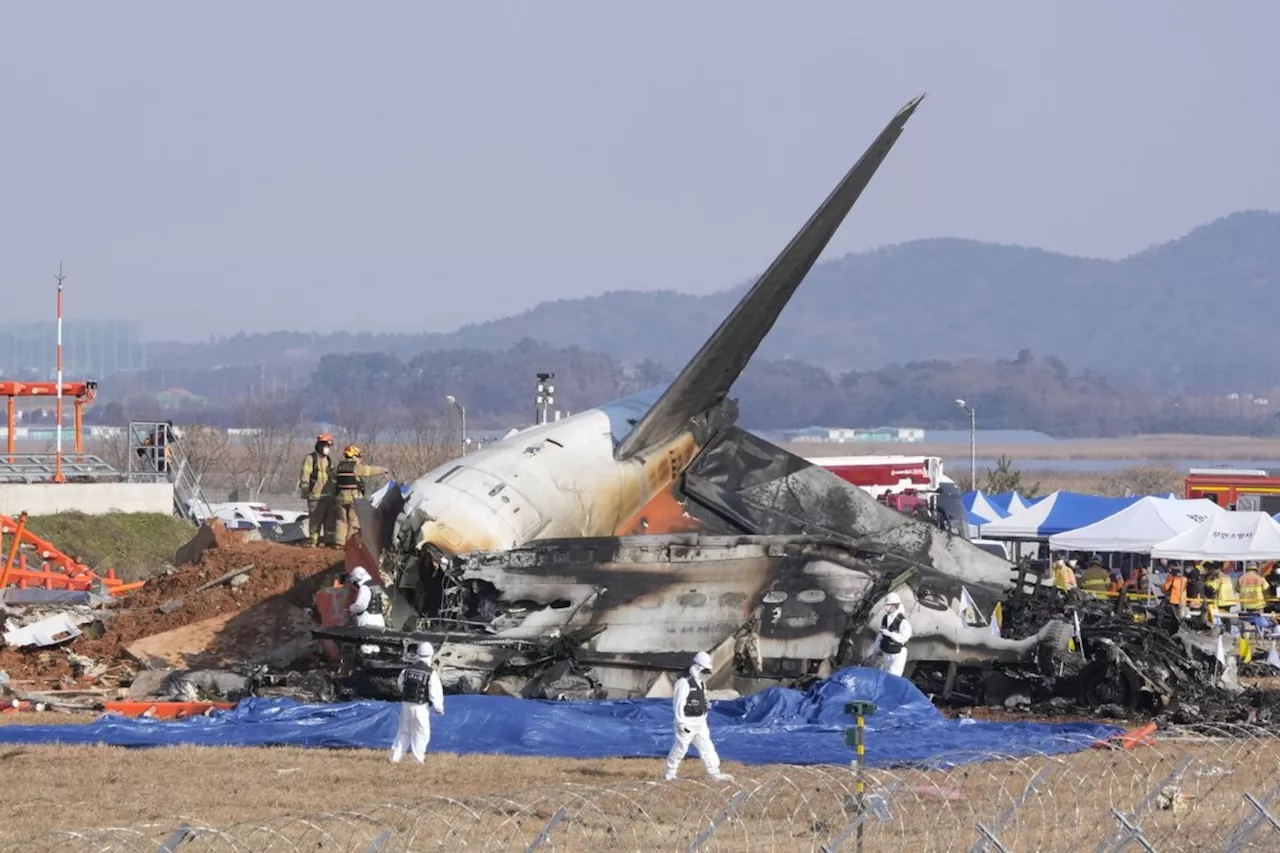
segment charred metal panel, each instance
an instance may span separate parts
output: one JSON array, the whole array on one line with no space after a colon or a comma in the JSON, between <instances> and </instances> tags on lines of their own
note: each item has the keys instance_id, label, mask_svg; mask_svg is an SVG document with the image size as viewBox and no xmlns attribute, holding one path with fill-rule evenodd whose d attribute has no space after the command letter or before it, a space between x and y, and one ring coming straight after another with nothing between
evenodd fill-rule
<instances>
[{"instance_id":1,"label":"charred metal panel","mask_svg":"<svg viewBox=\"0 0 1280 853\"><path fill-rule=\"evenodd\" d=\"M961 591L965 587L987 614L994 605L997 593L981 585L963 585L953 577L891 558L865 559L826 540L787 536L702 536L692 534L546 541L510 551L470 554L457 561L464 583L482 583L497 614L489 624L496 637L533 641L549 632L601 628L584 652L631 655L698 651L724 642L757 614L759 642L764 658L806 661L835 659L846 642L859 658L870 650L880 615L867 596L882 596L888 580L911 568L913 577L899 589L916 633L911 645L913 659L926 655L932 660L1021 659L1039 640L1008 641L992 636L985 623L971 627L960 613Z\"/></svg>"},{"instance_id":2,"label":"charred metal panel","mask_svg":"<svg viewBox=\"0 0 1280 853\"><path fill-rule=\"evenodd\" d=\"M829 535L874 545L965 580L1005 588L1011 583L1011 564L933 526L916 521L879 503L864 491L786 451L736 427L729 428L699 454L685 475L684 488L688 495L705 509L751 533Z\"/></svg>"}]
</instances>

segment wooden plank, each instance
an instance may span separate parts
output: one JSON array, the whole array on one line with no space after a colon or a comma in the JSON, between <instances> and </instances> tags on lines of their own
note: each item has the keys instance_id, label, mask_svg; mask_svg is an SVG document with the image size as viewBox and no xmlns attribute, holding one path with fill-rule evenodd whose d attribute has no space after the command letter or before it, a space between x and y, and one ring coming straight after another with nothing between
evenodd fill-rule
<instances>
[{"instance_id":1,"label":"wooden plank","mask_svg":"<svg viewBox=\"0 0 1280 853\"><path fill-rule=\"evenodd\" d=\"M255 564L249 564L241 568L230 571L215 579L204 584L196 589L195 592L201 592L218 585L224 583L241 574L246 574L250 572L255 568Z\"/></svg>"}]
</instances>

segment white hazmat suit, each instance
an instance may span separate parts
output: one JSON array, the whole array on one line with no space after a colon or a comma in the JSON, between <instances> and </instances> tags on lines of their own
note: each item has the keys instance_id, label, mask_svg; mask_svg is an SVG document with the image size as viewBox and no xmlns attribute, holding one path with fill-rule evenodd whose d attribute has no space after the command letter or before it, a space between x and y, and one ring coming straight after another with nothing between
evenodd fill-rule
<instances>
[{"instance_id":1,"label":"white hazmat suit","mask_svg":"<svg viewBox=\"0 0 1280 853\"><path fill-rule=\"evenodd\" d=\"M876 649L878 653L877 668L899 677L903 676L907 655L906 645L912 635L911 623L903 612L901 602L896 594L889 594L886 603L886 612L881 621L881 627L877 634Z\"/></svg>"},{"instance_id":2,"label":"white hazmat suit","mask_svg":"<svg viewBox=\"0 0 1280 853\"><path fill-rule=\"evenodd\" d=\"M355 624L360 627L386 627L385 617L382 612L381 591L372 584L372 579L367 570L362 567L356 567L351 574L351 579L356 585L356 597L348 611L355 619ZM376 645L362 645L359 650L362 655L372 655L377 653L380 648ZM374 594L378 594L378 601L374 600Z\"/></svg>"},{"instance_id":3,"label":"white hazmat suit","mask_svg":"<svg viewBox=\"0 0 1280 853\"><path fill-rule=\"evenodd\" d=\"M677 777L678 766L685 756L690 745L696 748L708 775L715 780L728 780L733 777L721 773L719 758L710 737L707 715L709 704L706 699L705 675L710 672L711 659L704 651L697 654L687 674L676 682L673 693L674 731L675 740L667 758L664 775L664 780L671 781Z\"/></svg>"},{"instance_id":4,"label":"white hazmat suit","mask_svg":"<svg viewBox=\"0 0 1280 853\"><path fill-rule=\"evenodd\" d=\"M401 759L408 750L419 764L423 764L430 737L429 711L434 709L437 714L444 715L442 685L438 675L430 665L433 650L430 643L425 642L420 644L415 662L400 672L397 684L403 698L401 706L397 733L390 752L390 761L397 764Z\"/></svg>"}]
</instances>

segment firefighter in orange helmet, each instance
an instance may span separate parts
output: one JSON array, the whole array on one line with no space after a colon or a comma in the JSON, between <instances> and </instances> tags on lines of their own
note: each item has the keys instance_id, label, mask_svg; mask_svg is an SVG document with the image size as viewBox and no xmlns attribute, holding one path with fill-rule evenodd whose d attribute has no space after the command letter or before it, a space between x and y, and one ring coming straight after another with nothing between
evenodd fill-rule
<instances>
[{"instance_id":1,"label":"firefighter in orange helmet","mask_svg":"<svg viewBox=\"0 0 1280 853\"><path fill-rule=\"evenodd\" d=\"M299 493L307 502L309 527L308 544L312 547L318 546L322 534L327 545L333 545L333 522L334 510L332 498L327 489L332 466L330 455L333 439L329 433L323 432L317 436L313 452L304 457L299 480Z\"/></svg>"},{"instance_id":2,"label":"firefighter in orange helmet","mask_svg":"<svg viewBox=\"0 0 1280 853\"><path fill-rule=\"evenodd\" d=\"M344 458L334 467L331 481L336 511L336 538L335 545L340 548L344 547L349 536L360 529L360 523L355 510L355 501L365 495L365 478L388 474L387 468L362 464L362 451L357 445L348 445L343 452Z\"/></svg>"}]
</instances>

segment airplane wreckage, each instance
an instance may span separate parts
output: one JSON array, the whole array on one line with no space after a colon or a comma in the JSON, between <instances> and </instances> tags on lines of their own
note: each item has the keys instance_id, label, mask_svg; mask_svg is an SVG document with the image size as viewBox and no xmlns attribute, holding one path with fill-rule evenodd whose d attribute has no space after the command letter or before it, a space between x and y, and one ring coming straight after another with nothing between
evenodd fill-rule
<instances>
[{"instance_id":1,"label":"airplane wreckage","mask_svg":"<svg viewBox=\"0 0 1280 853\"><path fill-rule=\"evenodd\" d=\"M361 660L358 693L384 694L409 642L430 639L448 692L498 692L530 698L661 696L696 651L711 651L715 670L709 685L749 693L767 686L798 683L870 659L886 593L899 592L913 629L908 665L927 679L940 672L939 694L990 692L997 702L1020 689L1041 699L1054 693L1044 674L1063 670L1072 629L1058 612L1008 640L991 632L986 615L1015 588L1015 566L967 542L960 507L930 523L904 516L834 475L739 428L730 388L904 129L923 96L904 106L670 385L519 432L431 471L406 489L388 488L358 506L370 571L390 597L386 628L338 626L314 629L313 636L346 646L379 644L381 652ZM1010 684L990 684L993 670L1027 673ZM1140 682L1127 704L1147 703L1150 686ZM1112 665L1113 681L1128 683L1120 667Z\"/></svg>"}]
</instances>

